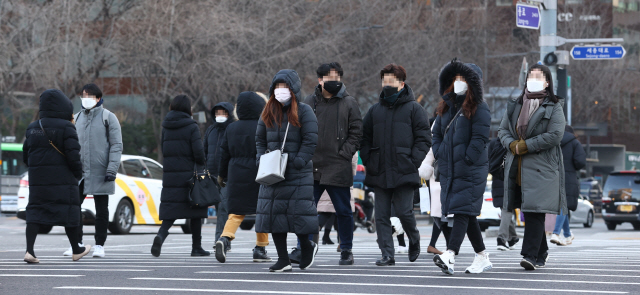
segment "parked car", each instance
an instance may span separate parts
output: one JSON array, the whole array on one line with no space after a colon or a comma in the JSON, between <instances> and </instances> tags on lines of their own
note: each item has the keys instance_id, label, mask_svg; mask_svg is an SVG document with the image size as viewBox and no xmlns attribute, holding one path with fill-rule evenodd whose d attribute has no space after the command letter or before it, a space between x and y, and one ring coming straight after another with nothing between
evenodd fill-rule
<instances>
[{"instance_id":1,"label":"parked car","mask_svg":"<svg viewBox=\"0 0 640 295\"><path fill-rule=\"evenodd\" d=\"M585 196L587 200L591 202L595 208L595 212L602 212L602 201L603 191L601 186L599 182L593 178L587 178L580 181L580 194Z\"/></svg>"},{"instance_id":2,"label":"parked car","mask_svg":"<svg viewBox=\"0 0 640 295\"><path fill-rule=\"evenodd\" d=\"M640 230L639 210L640 202L640 171L619 171L610 173L607 179L604 188L602 200L602 216L609 230L615 230L616 226L625 222L631 223L635 230Z\"/></svg>"},{"instance_id":3,"label":"parked car","mask_svg":"<svg viewBox=\"0 0 640 295\"><path fill-rule=\"evenodd\" d=\"M483 197L483 201L481 210L481 214L477 217L481 230L484 231L490 226L499 226L501 219L501 209L494 207L493 203L493 199L491 191L491 187L492 181L487 181L487 183Z\"/></svg>"},{"instance_id":4,"label":"parked car","mask_svg":"<svg viewBox=\"0 0 640 295\"><path fill-rule=\"evenodd\" d=\"M570 212L570 223L575 224L582 224L586 228L592 227L594 221L595 213L594 205L583 195L579 195L578 204L576 211Z\"/></svg>"},{"instance_id":5,"label":"parked car","mask_svg":"<svg viewBox=\"0 0 640 295\"><path fill-rule=\"evenodd\" d=\"M161 164L151 159L145 157L128 155L122 155L120 168L117 174L115 194L109 196L109 231L114 234L128 234L133 225L160 225L161 223L158 216L162 186L163 169ZM26 220L26 208L29 197L29 178L28 173L20 180L20 188L18 192L18 208L17 217ZM84 225L95 223L95 207L93 196L88 195L81 207ZM190 223L183 219L176 221L175 225L181 225L183 232L190 233ZM47 233L51 231L52 226L46 227L40 226L40 233Z\"/></svg>"}]
</instances>

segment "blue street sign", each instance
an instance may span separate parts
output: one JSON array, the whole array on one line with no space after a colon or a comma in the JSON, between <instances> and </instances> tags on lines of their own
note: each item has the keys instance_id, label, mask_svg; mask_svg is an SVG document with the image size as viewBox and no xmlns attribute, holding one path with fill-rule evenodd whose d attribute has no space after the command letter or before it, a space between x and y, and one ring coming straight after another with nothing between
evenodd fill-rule
<instances>
[{"instance_id":1,"label":"blue street sign","mask_svg":"<svg viewBox=\"0 0 640 295\"><path fill-rule=\"evenodd\" d=\"M536 6L529 5L517 3L516 7L517 21L517 27L532 29L539 29L540 25L541 16L540 15L540 9Z\"/></svg>"},{"instance_id":2,"label":"blue street sign","mask_svg":"<svg viewBox=\"0 0 640 295\"><path fill-rule=\"evenodd\" d=\"M574 46L570 53L573 59L578 60L598 60L615 59L619 59L623 58L626 53L625 48L621 45L608 45L604 46Z\"/></svg>"}]
</instances>

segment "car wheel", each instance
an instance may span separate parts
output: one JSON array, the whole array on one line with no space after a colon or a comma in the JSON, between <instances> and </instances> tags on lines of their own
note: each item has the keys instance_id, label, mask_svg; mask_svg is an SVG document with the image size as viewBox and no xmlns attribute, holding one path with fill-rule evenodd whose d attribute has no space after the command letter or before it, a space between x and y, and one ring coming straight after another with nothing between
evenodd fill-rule
<instances>
[{"instance_id":1,"label":"car wheel","mask_svg":"<svg viewBox=\"0 0 640 295\"><path fill-rule=\"evenodd\" d=\"M181 228L184 234L190 234L192 233L190 223L190 219L186 219L185 222L185 224L181 225Z\"/></svg>"},{"instance_id":2,"label":"car wheel","mask_svg":"<svg viewBox=\"0 0 640 295\"><path fill-rule=\"evenodd\" d=\"M615 230L617 225L615 222L611 222L607 221L606 223L605 221L608 230Z\"/></svg>"},{"instance_id":3,"label":"car wheel","mask_svg":"<svg viewBox=\"0 0 640 295\"><path fill-rule=\"evenodd\" d=\"M240 224L240 228L243 230L250 230L254 227L255 223L255 221L244 221Z\"/></svg>"},{"instance_id":4,"label":"car wheel","mask_svg":"<svg viewBox=\"0 0 640 295\"><path fill-rule=\"evenodd\" d=\"M111 233L116 234L128 234L132 228L134 215L134 210L132 204L126 199L121 199L116 209L115 215L113 221L109 225L109 229Z\"/></svg>"},{"instance_id":5,"label":"car wheel","mask_svg":"<svg viewBox=\"0 0 640 295\"><path fill-rule=\"evenodd\" d=\"M41 225L40 224L38 233L41 234L47 234L52 230L53 226L51 225Z\"/></svg>"},{"instance_id":6,"label":"car wheel","mask_svg":"<svg viewBox=\"0 0 640 295\"><path fill-rule=\"evenodd\" d=\"M586 223L583 224L585 228L591 228L593 224L594 220L594 215L593 211L589 211L587 218Z\"/></svg>"},{"instance_id":7,"label":"car wheel","mask_svg":"<svg viewBox=\"0 0 640 295\"><path fill-rule=\"evenodd\" d=\"M632 223L634 230L640 230L640 221L636 222L634 222Z\"/></svg>"}]
</instances>

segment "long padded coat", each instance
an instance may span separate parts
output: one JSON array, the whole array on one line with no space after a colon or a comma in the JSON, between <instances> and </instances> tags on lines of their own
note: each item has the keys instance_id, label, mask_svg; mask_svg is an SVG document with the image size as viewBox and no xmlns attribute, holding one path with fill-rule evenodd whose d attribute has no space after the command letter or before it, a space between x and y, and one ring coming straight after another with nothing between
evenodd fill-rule
<instances>
[{"instance_id":1,"label":"long padded coat","mask_svg":"<svg viewBox=\"0 0 640 295\"><path fill-rule=\"evenodd\" d=\"M353 178L351 162L352 157L358 150L362 134L362 120L359 106L355 98L349 95L344 84L338 93L329 99L325 99L322 94L322 89L319 84L315 89L315 93L309 96L303 101L312 107L319 122L318 131L319 136L318 143L313 159L314 167L314 180L323 185L343 187L351 187L353 183Z\"/></svg>"},{"instance_id":2,"label":"long padded coat","mask_svg":"<svg viewBox=\"0 0 640 295\"><path fill-rule=\"evenodd\" d=\"M221 143L219 152L220 156L220 160L218 172L221 177L227 180L228 214L244 215L255 214L260 186L255 180L257 174L258 168L256 164L256 156L257 152L255 138L258 121L265 105L265 100L254 92L243 92L238 96L236 109L238 121L234 122L227 127Z\"/></svg>"},{"instance_id":3,"label":"long padded coat","mask_svg":"<svg viewBox=\"0 0 640 295\"><path fill-rule=\"evenodd\" d=\"M80 158L80 146L75 126L71 122L73 114L72 103L60 90L45 90L40 97L40 105L39 116L46 135L42 132L38 121L32 122L27 128L25 141L23 145L23 161L29 168L29 200L26 210L26 217L27 223L32 223L70 227L75 227L79 225L81 216L78 182L82 176L82 164ZM49 140L65 155L60 154L54 147L50 145Z\"/></svg>"},{"instance_id":4,"label":"long padded coat","mask_svg":"<svg viewBox=\"0 0 640 295\"><path fill-rule=\"evenodd\" d=\"M223 109L227 111L228 115L228 119L223 123L219 123L215 122L205 131L204 146L207 168L212 177L217 178L219 171L218 171L220 159L220 146L226 129L231 123L235 122L235 118L233 114L234 108L232 104L228 102L222 102L215 105L211 110L211 116L215 119L215 111L218 109Z\"/></svg>"},{"instance_id":5,"label":"long padded coat","mask_svg":"<svg viewBox=\"0 0 640 295\"><path fill-rule=\"evenodd\" d=\"M123 145L120 124L115 114L110 112L108 118L108 131L103 121L103 112L106 110L101 105L88 110L84 109L79 113L75 124L81 145L81 155L83 166L84 189L83 194L88 195L110 195L115 193L115 181L104 182L106 174L116 175L120 164Z\"/></svg>"},{"instance_id":6,"label":"long padded coat","mask_svg":"<svg viewBox=\"0 0 640 295\"><path fill-rule=\"evenodd\" d=\"M505 162L505 174L504 178L505 194L503 209L511 210L519 207L522 212L558 214L567 212L567 205L565 191L565 178L563 156L560 144L564 133L565 125L565 119L562 106L564 100L558 96L559 102L555 103L546 97L540 107L531 116L526 132L527 138L525 142L529 152L522 157L520 194L518 193L516 181L518 169L518 159L508 150ZM521 97L508 102L506 111L500 126L498 136L503 146L508 149L511 143L519 138L515 128L522 106Z\"/></svg>"},{"instance_id":7,"label":"long padded coat","mask_svg":"<svg viewBox=\"0 0 640 295\"><path fill-rule=\"evenodd\" d=\"M189 202L189 181L194 174L194 167L197 162L200 170L205 163L204 150L198 125L187 113L173 110L168 112L162 124L163 128L162 135L162 151L164 159L163 172L163 186L161 196L159 219L164 220L180 219L207 218L207 208L192 208Z\"/></svg>"},{"instance_id":8,"label":"long padded coat","mask_svg":"<svg viewBox=\"0 0 640 295\"><path fill-rule=\"evenodd\" d=\"M318 221L316 207L314 203L313 190L314 181L312 169L313 165L312 158L316 147L318 126L316 118L311 107L299 101L301 97L300 89L301 83L297 73L292 70L281 70L274 77L269 92L270 98L277 83L286 83L293 92L298 105L298 120L302 127L290 126L286 142L284 146L284 153L288 153L288 160L285 176L285 180L270 186L261 185L258 202L256 221L256 232L267 233L281 233L292 232L298 234L313 234L318 233ZM279 125L274 122L271 128L267 128L264 122L260 118L256 132L257 162L267 150L272 151L281 148L288 122L287 112L291 105L291 99L283 105L283 119Z\"/></svg>"},{"instance_id":9,"label":"long padded coat","mask_svg":"<svg viewBox=\"0 0 640 295\"><path fill-rule=\"evenodd\" d=\"M573 211L577 210L579 193L580 188L579 186L578 171L586 166L586 154L581 144L575 136L575 135L565 130L561 143L564 164L565 176L565 187L568 210Z\"/></svg>"},{"instance_id":10,"label":"long padded coat","mask_svg":"<svg viewBox=\"0 0 640 295\"><path fill-rule=\"evenodd\" d=\"M367 170L366 172L365 185L378 188L389 189L405 186L410 186L416 188L420 187L420 178L418 169L425 158L431 146L431 132L427 114L420 104L415 101L414 94L410 86L405 83L405 87L401 90L396 102L392 106L382 99L384 94L380 93L380 102L370 108L363 121L363 135L360 156Z\"/></svg>"},{"instance_id":11,"label":"long padded coat","mask_svg":"<svg viewBox=\"0 0 640 295\"><path fill-rule=\"evenodd\" d=\"M452 61L443 68L439 76L440 87L439 91L449 108L444 114L438 116L434 122L433 135L434 142L433 147L435 157L438 162L440 177L442 215L461 214L476 216L480 214L488 173L488 155L486 147L489 139L491 117L489 108L483 97L482 71L475 64L467 64L457 61ZM452 84L457 73L463 76L468 85L477 104L476 112L469 118L465 117L462 111L456 120L454 116L462 106L466 94L458 95L452 92L444 93L447 88ZM451 119L455 120L446 134L445 130Z\"/></svg>"}]
</instances>

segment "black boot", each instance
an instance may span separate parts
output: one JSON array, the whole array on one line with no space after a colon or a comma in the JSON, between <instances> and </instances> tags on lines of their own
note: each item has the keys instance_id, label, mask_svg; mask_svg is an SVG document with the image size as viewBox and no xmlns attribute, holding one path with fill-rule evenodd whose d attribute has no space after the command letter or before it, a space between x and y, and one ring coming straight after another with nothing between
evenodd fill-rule
<instances>
[{"instance_id":1,"label":"black boot","mask_svg":"<svg viewBox=\"0 0 640 295\"><path fill-rule=\"evenodd\" d=\"M220 237L216 243L215 248L215 254L216 258L219 262L224 263L226 260L226 256L227 248L230 247L230 242L228 238L223 236L221 237Z\"/></svg>"},{"instance_id":2,"label":"black boot","mask_svg":"<svg viewBox=\"0 0 640 295\"><path fill-rule=\"evenodd\" d=\"M302 253L300 262L299 267L300 269L304 270L308 268L313 265L315 258L316 255L318 251L318 246L315 242L310 241L308 246L306 247L303 246L301 250Z\"/></svg>"},{"instance_id":3,"label":"black boot","mask_svg":"<svg viewBox=\"0 0 640 295\"><path fill-rule=\"evenodd\" d=\"M201 237L194 237L193 240L191 256L210 256L210 252L203 249L201 245Z\"/></svg>"},{"instance_id":4,"label":"black boot","mask_svg":"<svg viewBox=\"0 0 640 295\"><path fill-rule=\"evenodd\" d=\"M158 235L154 238L153 244L151 250L151 254L155 257L159 257L161 253L161 248L164 240L162 236Z\"/></svg>"},{"instance_id":5,"label":"black boot","mask_svg":"<svg viewBox=\"0 0 640 295\"><path fill-rule=\"evenodd\" d=\"M271 258L267 256L267 252L265 248L266 247L256 246L253 250L253 262L269 262L273 260Z\"/></svg>"},{"instance_id":6,"label":"black boot","mask_svg":"<svg viewBox=\"0 0 640 295\"><path fill-rule=\"evenodd\" d=\"M322 240L322 244L325 245L331 245L335 244L330 238L328 235L324 235Z\"/></svg>"}]
</instances>

